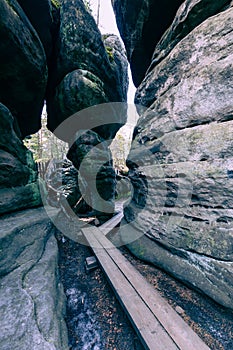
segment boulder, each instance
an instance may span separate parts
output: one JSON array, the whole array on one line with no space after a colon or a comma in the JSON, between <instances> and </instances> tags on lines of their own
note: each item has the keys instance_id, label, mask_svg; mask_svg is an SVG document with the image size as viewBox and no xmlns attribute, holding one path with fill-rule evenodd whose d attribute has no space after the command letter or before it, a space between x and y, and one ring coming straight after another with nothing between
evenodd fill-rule
<instances>
[{"instance_id":1,"label":"boulder","mask_svg":"<svg viewBox=\"0 0 233 350\"><path fill-rule=\"evenodd\" d=\"M79 187L79 174L77 170L73 165L72 162L67 159L63 160L53 160L55 159L51 160L46 171L46 184L48 188L48 193L47 200L50 205L56 207L62 207L66 213L70 213L73 215L77 213L78 215L87 213L90 209L90 208L83 199ZM75 213L71 213L72 211Z\"/></svg>"},{"instance_id":2,"label":"boulder","mask_svg":"<svg viewBox=\"0 0 233 350\"><path fill-rule=\"evenodd\" d=\"M64 321L65 311L65 298L62 285L59 281L58 272L58 249L56 240L54 236L54 229L49 220L44 209L31 209L2 217L1 220L0 239L2 248L0 252L0 279L1 283L0 292L1 296L0 300L1 314L0 324L1 328L0 343L1 350L15 349L14 350L24 349L43 350L68 350L67 328Z\"/></svg>"},{"instance_id":3,"label":"boulder","mask_svg":"<svg viewBox=\"0 0 233 350\"><path fill-rule=\"evenodd\" d=\"M233 8L231 7L205 20L191 31L169 51L160 62L153 67L137 90L136 101L149 108L140 117L136 128L135 137L129 156L127 164L130 170L129 174L134 188L133 198L129 206L125 208L125 219L129 224L128 233L125 229L122 233L122 238L132 252L141 258L157 265L191 286L206 294L225 307L232 308L233 273L232 236L233 193L232 188L233 169L232 134L233 120L232 115L232 49L233 43L232 28ZM130 237L140 237L134 243Z\"/></svg>"},{"instance_id":4,"label":"boulder","mask_svg":"<svg viewBox=\"0 0 233 350\"><path fill-rule=\"evenodd\" d=\"M154 49L156 44L160 39L163 34L172 22L176 12L184 0L166 0L159 2L155 0L111 0L116 17L118 27L126 48L128 59L130 63L134 83L136 87L141 83L150 64Z\"/></svg>"},{"instance_id":5,"label":"boulder","mask_svg":"<svg viewBox=\"0 0 233 350\"><path fill-rule=\"evenodd\" d=\"M22 136L23 137L39 130L41 123L40 121L42 108L44 103L45 92L47 83L47 69L45 52L41 42L35 30L22 9L16 0L0 0L1 21L0 34L0 49L1 53L0 60L0 101L8 107L18 122Z\"/></svg>"},{"instance_id":6,"label":"boulder","mask_svg":"<svg viewBox=\"0 0 233 350\"><path fill-rule=\"evenodd\" d=\"M53 43L52 37L54 28L54 21L53 16L52 5L50 0L33 0L33 7L30 0L17 0L20 5L24 11L38 35L42 43L47 57L47 62L51 58Z\"/></svg>"},{"instance_id":7,"label":"boulder","mask_svg":"<svg viewBox=\"0 0 233 350\"><path fill-rule=\"evenodd\" d=\"M104 90L103 82L95 75L86 70L77 69L67 74L61 82L57 87L52 103L49 108L52 110L52 115L56 117L52 119L52 123L56 123L56 127L63 122L67 118L68 118L79 110L83 110L91 105L96 105L102 103L109 102L108 98ZM71 141L64 136L62 138L66 141Z\"/></svg>"},{"instance_id":8,"label":"boulder","mask_svg":"<svg viewBox=\"0 0 233 350\"><path fill-rule=\"evenodd\" d=\"M204 0L193 0L191 1L184 1L178 10L172 24L164 34L159 42L156 46L153 55L149 70L150 70L163 59L167 56L170 51L174 48L176 44L180 41L187 35L196 27L210 17L226 9L231 6L231 0L222 0L218 1Z\"/></svg>"},{"instance_id":9,"label":"boulder","mask_svg":"<svg viewBox=\"0 0 233 350\"><path fill-rule=\"evenodd\" d=\"M85 108L106 102L114 102L126 101L128 81L127 78L127 60L123 49L119 41L113 36L109 37L107 47L105 47L99 30L92 15L90 14L81 0L70 1L64 0L62 3L60 13L60 28L57 43L57 53L56 60L50 81L48 104L48 126L51 131L58 127L60 123L73 114Z\"/></svg>"},{"instance_id":10,"label":"boulder","mask_svg":"<svg viewBox=\"0 0 233 350\"><path fill-rule=\"evenodd\" d=\"M77 112L91 106L111 102L126 101L128 84L126 55L118 38L114 35L106 35L103 39L94 19L84 4L82 0L68 1L52 1L48 0L36 1L32 5L29 0L0 0L0 10L2 15L0 33L1 42L0 75L1 80L0 93L0 100L3 104L0 108L0 112L4 114L1 126L0 155L1 162L0 175L0 214L29 207L36 206L41 204L37 181L37 170L30 154L19 139L36 132L40 129L42 108L45 100L48 108L48 127L53 131L64 121ZM113 108L110 113L114 115L112 119L105 112L103 120L95 115L95 130L99 135L101 139L112 139L126 120L126 108L122 114L115 113ZM93 114L84 116L84 125L82 119L68 134L65 126L62 133L56 135L71 144L77 131L84 128L86 121L93 125ZM107 172L114 173L113 168ZM113 121L108 122L109 118Z\"/></svg>"},{"instance_id":11,"label":"boulder","mask_svg":"<svg viewBox=\"0 0 233 350\"><path fill-rule=\"evenodd\" d=\"M90 207L92 211L92 215L98 215L99 218L104 216L108 217L114 213L114 204L116 180L115 172L112 166L111 152L106 141L99 136L96 132L89 130L90 131L80 132L76 135L76 140L71 147L67 155L74 165L79 170L80 184L81 184L80 189L82 196L86 202Z\"/></svg>"},{"instance_id":12,"label":"boulder","mask_svg":"<svg viewBox=\"0 0 233 350\"><path fill-rule=\"evenodd\" d=\"M122 90L122 96L121 100L117 100L120 101L125 102L127 99L128 83L129 85L128 78L128 62L126 56L125 49L124 49L120 40L119 37L113 34L105 34L101 36L111 65L112 71L115 72L116 82L117 86L120 86Z\"/></svg>"}]
</instances>

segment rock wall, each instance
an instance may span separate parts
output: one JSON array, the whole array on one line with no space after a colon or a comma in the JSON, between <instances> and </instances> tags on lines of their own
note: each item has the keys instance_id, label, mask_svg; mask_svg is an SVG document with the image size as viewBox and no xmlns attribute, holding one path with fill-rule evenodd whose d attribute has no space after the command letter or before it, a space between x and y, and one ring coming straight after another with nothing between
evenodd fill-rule
<instances>
[{"instance_id":1,"label":"rock wall","mask_svg":"<svg viewBox=\"0 0 233 350\"><path fill-rule=\"evenodd\" d=\"M41 205L41 198L39 190L37 172L37 167L33 160L32 153L24 146L19 134L19 128L17 127L17 123L8 109L4 105L0 103L0 214L11 212L25 208Z\"/></svg>"},{"instance_id":2,"label":"rock wall","mask_svg":"<svg viewBox=\"0 0 233 350\"><path fill-rule=\"evenodd\" d=\"M130 63L134 83L136 87L141 83L150 64L155 45L159 40L164 32L172 22L173 19L176 12L183 0L165 0L161 2L154 0L112 0L112 4L116 15L117 24L121 35L126 47L128 59Z\"/></svg>"},{"instance_id":3,"label":"rock wall","mask_svg":"<svg viewBox=\"0 0 233 350\"><path fill-rule=\"evenodd\" d=\"M41 113L43 106L48 74L47 69L46 58L43 46L36 31L20 6L16 0L0 0L1 19L0 36L0 50L1 54L0 61L0 102L7 106L13 115L17 120L23 137L39 130Z\"/></svg>"},{"instance_id":4,"label":"rock wall","mask_svg":"<svg viewBox=\"0 0 233 350\"><path fill-rule=\"evenodd\" d=\"M127 61L123 48L118 38L114 35L106 35L102 37L93 18L86 8L81 0L72 1L68 0L63 0L60 9L60 26L56 43L55 64L49 80L47 104L48 110L48 127L60 138L69 143L72 150L68 155L70 160L79 168L81 161L78 157L81 151L84 159L83 146L88 151L96 144L96 139L101 143L108 139L112 139L118 130L126 122L126 113L118 114L118 118L115 123L108 123L109 116L103 119L95 130L96 136L92 137L88 131L82 141L77 141L75 147L72 147L80 129L89 129L87 123L91 118L87 112L83 119L78 120L76 125L72 128L59 128L59 132L55 129L65 120L75 113L88 107L104 103L126 101L128 88ZM115 174L110 159L108 165L103 168L96 181L84 178L86 174L82 174L83 181L86 185L86 192L90 186L93 190L89 197L91 201L90 206L95 208L98 198L98 194L93 192L96 187L102 192L106 194L105 183L109 184L109 194L104 196L111 206L115 191ZM102 151L92 159L92 163L97 167ZM111 154L106 143L105 148L107 158L111 159ZM98 111L95 117L96 121L99 117Z\"/></svg>"},{"instance_id":5,"label":"rock wall","mask_svg":"<svg viewBox=\"0 0 233 350\"><path fill-rule=\"evenodd\" d=\"M103 41L94 19L85 7L81 0L70 1L68 0L63 0L60 9L60 25L56 45L55 61L54 68L51 74L49 85L49 92L47 104L48 108L48 126L52 132L60 123L73 114L85 108L101 103L126 101L128 83L127 72L127 60L119 40L115 36L112 41L108 40L108 47L106 48ZM70 142L65 134L59 136Z\"/></svg>"},{"instance_id":6,"label":"rock wall","mask_svg":"<svg viewBox=\"0 0 233 350\"><path fill-rule=\"evenodd\" d=\"M0 244L1 248L0 253L0 303L1 313L0 324L1 328L0 341L0 346L2 350L7 350L11 349L18 350L24 349L41 350L68 350L68 343L66 326L64 321L65 309L65 298L62 285L59 281L58 270L58 251L56 239L54 237L54 230L44 210L40 208L26 210L21 212L2 217L0 229Z\"/></svg>"},{"instance_id":7,"label":"rock wall","mask_svg":"<svg viewBox=\"0 0 233 350\"><path fill-rule=\"evenodd\" d=\"M232 59L233 33L232 29L233 9L231 1L187 0L181 5L171 25L155 46L151 61L147 68L147 73L137 90L135 102L145 107L145 112L141 114L135 131L135 137L127 164L130 169L130 176L135 190L133 199L125 211L125 220L131 225L122 238L127 243L133 235L141 238L128 245L130 250L139 257L161 267L181 280L209 296L222 305L232 308L233 288L232 222L233 214L232 190L233 156L232 150L233 90L232 86L233 70ZM123 0L114 2L124 4Z\"/></svg>"},{"instance_id":8,"label":"rock wall","mask_svg":"<svg viewBox=\"0 0 233 350\"><path fill-rule=\"evenodd\" d=\"M127 60L119 40L113 34L102 38L94 20L81 0L18 0L0 0L0 181L0 214L5 214L0 217L0 288L1 326L0 349L69 350L64 315L65 302L58 274L58 252L53 228L42 208L26 210L25 209L42 205L39 191L37 167L33 160L32 155L23 144L22 140L27 136L38 131L41 125L41 114L45 100L48 110L48 126L53 132L59 124L78 111L91 106L105 102L125 101L128 81L127 74ZM113 137L125 120L126 114L124 113L109 126L93 130L94 140L102 140L109 159L110 157L106 138ZM79 199L80 191L75 189L75 169L70 170L66 184L70 192L69 201L76 204ZM108 174L114 174L110 161L99 175L97 188L108 185ZM79 124L79 129L73 129L67 136L66 129L58 136L72 145L76 133L86 125ZM77 146L77 152L72 152L71 158L74 163L78 164L77 156L80 151ZM115 174L109 178L110 186L114 190ZM109 191L110 195L105 191L103 195L111 201L114 191ZM87 145L82 143L82 147L92 147L91 138L86 139ZM105 119L106 126L109 121Z\"/></svg>"},{"instance_id":9,"label":"rock wall","mask_svg":"<svg viewBox=\"0 0 233 350\"><path fill-rule=\"evenodd\" d=\"M26 136L38 131L41 126L41 113L45 100L48 113L48 127L52 132L65 120L75 113L88 107L106 102L115 102L126 101L128 83L126 55L118 38L113 35L107 35L103 39L94 19L88 11L82 0L50 0L36 0L32 3L28 0L0 0L1 21L0 32L0 79L0 102L7 111L4 117L9 116L9 123L14 124L14 129L17 129L18 144ZM7 161L4 147L0 149L4 162L1 167L0 178L0 185L2 196L0 204L0 214L24 208L32 207L40 204L36 171L36 167L28 151L21 146L19 153L25 152L23 157L24 171L13 158L17 155L9 153ZM96 130L97 136L105 139L112 138L126 119L126 113L102 132L102 128ZM80 122L78 127L68 134L65 129L57 136L72 145L77 131L84 126ZM15 166L17 176L6 184L4 177L11 174ZM14 139L12 126L3 132L11 134ZM11 147L11 138L9 137L7 147Z\"/></svg>"}]
</instances>

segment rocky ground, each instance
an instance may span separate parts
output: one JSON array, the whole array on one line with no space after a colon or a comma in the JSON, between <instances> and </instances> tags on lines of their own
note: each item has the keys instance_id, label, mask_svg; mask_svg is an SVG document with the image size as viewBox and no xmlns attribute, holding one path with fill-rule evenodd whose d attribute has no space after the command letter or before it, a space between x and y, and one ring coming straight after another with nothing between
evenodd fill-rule
<instances>
[{"instance_id":1,"label":"rocky ground","mask_svg":"<svg viewBox=\"0 0 233 350\"><path fill-rule=\"evenodd\" d=\"M84 265L86 257L92 255L90 248L76 243L69 239L58 234L60 254L60 270L62 281L64 285L67 298L67 322L69 330L70 350L102 350L106 349L115 350L142 350L142 347L135 333L123 312L120 305L113 294L103 273L100 268L86 274ZM164 272L133 257L125 248L121 248L122 252L131 262L160 293L181 315L185 320L199 335L212 350L231 350L233 346L233 314L229 311L215 303L208 298L188 288Z\"/></svg>"}]
</instances>

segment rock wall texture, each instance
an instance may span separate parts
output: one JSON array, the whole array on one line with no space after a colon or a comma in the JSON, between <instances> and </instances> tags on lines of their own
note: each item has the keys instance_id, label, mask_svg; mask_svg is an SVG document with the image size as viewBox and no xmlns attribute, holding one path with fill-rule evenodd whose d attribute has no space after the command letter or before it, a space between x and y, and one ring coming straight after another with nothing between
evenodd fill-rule
<instances>
[{"instance_id":1,"label":"rock wall texture","mask_svg":"<svg viewBox=\"0 0 233 350\"><path fill-rule=\"evenodd\" d=\"M4 105L0 103L0 214L6 213L25 208L41 205L41 199L39 190L36 165L33 160L32 154L23 144L18 132L17 122L13 117L9 110Z\"/></svg>"},{"instance_id":2,"label":"rock wall texture","mask_svg":"<svg viewBox=\"0 0 233 350\"><path fill-rule=\"evenodd\" d=\"M75 113L85 108L107 102L126 101L128 83L126 55L118 38L110 34L102 37L94 19L88 11L82 0L36 0L32 3L28 0L0 0L1 19L0 34L0 101L7 112L4 117L9 116L9 121L17 130L17 137L21 139L39 130L41 125L41 113L45 100L48 113L48 127L52 132L65 120ZM38 189L36 182L36 167L26 150L17 152L24 152L30 165L25 163L23 172L19 164L13 163L14 154L9 153L7 162L3 146L4 162L1 167L0 177L2 194L0 211L2 213L35 206L39 204ZM105 128L103 133L100 127L97 131L97 137L112 138L126 119L126 113L116 123ZM64 129L58 136L72 145L76 132L84 126L78 123L77 128L68 133ZM18 175L7 185L4 177L12 172L14 167ZM6 147L11 148L10 136ZM33 171L33 177L25 174ZM27 165L31 170L27 171ZM11 168L7 168L8 163Z\"/></svg>"},{"instance_id":3,"label":"rock wall texture","mask_svg":"<svg viewBox=\"0 0 233 350\"><path fill-rule=\"evenodd\" d=\"M116 15L117 24L121 35L126 47L128 57L131 67L133 80L135 85L138 86L143 79L148 67L150 64L155 45L159 40L164 32L172 22L173 19L176 12L183 0L165 0L161 2L154 0L112 0L112 4Z\"/></svg>"},{"instance_id":4,"label":"rock wall texture","mask_svg":"<svg viewBox=\"0 0 233 350\"><path fill-rule=\"evenodd\" d=\"M127 74L127 60L119 40L114 36L109 41L106 48L94 19L85 7L81 0L70 1L68 0L63 0L60 9L60 25L56 42L55 65L52 72L49 86L48 105L48 125L52 132L60 123L73 114L87 107L101 103L110 102L126 101L128 81ZM70 141L64 136L65 141Z\"/></svg>"},{"instance_id":5,"label":"rock wall texture","mask_svg":"<svg viewBox=\"0 0 233 350\"><path fill-rule=\"evenodd\" d=\"M233 92L233 67L232 63L233 33L232 29L233 9L231 1L223 1L192 0L185 1L178 10L172 23L155 47L147 72L137 90L135 101L145 107L146 111L141 114L135 131L135 137L128 160L128 165L135 193L130 205L125 210L125 221L131 223L130 228L121 238L128 243L132 236L141 237L136 241L128 245L130 250L139 257L160 267L227 307L232 309L233 287L233 225L233 186L233 164L232 141L233 106L232 102ZM114 9L117 5L127 3L123 1L114 1ZM131 21L128 33L130 38ZM129 43L128 51L132 48Z\"/></svg>"},{"instance_id":6,"label":"rock wall texture","mask_svg":"<svg viewBox=\"0 0 233 350\"><path fill-rule=\"evenodd\" d=\"M22 138L38 131L41 125L41 114L45 100L48 111L48 127L53 131L65 120L73 114L85 108L105 102L120 102L126 100L128 81L126 56L119 40L116 36L108 35L102 38L94 20L81 0L17 0L0 0L0 161L0 214L5 214L0 217L0 302L1 314L0 325L1 329L0 346L2 350L16 349L49 350L68 350L68 345L64 315L64 297L58 274L58 251L53 228L43 209L20 210L41 205L37 168L31 154L23 144ZM114 194L115 176L110 159L110 153L106 139L113 137L125 120L125 112L109 126L107 117L103 121L108 126L95 128L90 138L86 137L70 154L73 163L79 165L77 158L83 148L88 151L99 139L102 143L107 157L107 163L98 175L97 187L110 205ZM70 205L77 204L80 194L76 186L79 173L72 167L64 172L67 196ZM86 126L79 122L79 127L68 133L64 129L58 136L72 145L76 133ZM100 153L92 161L93 170ZM92 196L91 206L97 200ZM90 117L85 114L85 122ZM107 192L107 186L112 189Z\"/></svg>"},{"instance_id":7,"label":"rock wall texture","mask_svg":"<svg viewBox=\"0 0 233 350\"><path fill-rule=\"evenodd\" d=\"M1 23L0 30L0 50L1 54L0 59L0 101L9 108L11 112L17 120L23 137L39 130L40 126L40 119L42 108L44 103L44 99L47 82L47 69L46 58L43 46L36 31L20 6L16 0L0 0Z\"/></svg>"},{"instance_id":8,"label":"rock wall texture","mask_svg":"<svg viewBox=\"0 0 233 350\"><path fill-rule=\"evenodd\" d=\"M58 251L56 239L54 237L54 231L44 210L41 208L25 210L8 216L1 217L0 238L0 292L1 296L0 301L1 314L0 323L1 328L0 343L1 350L7 350L11 349L18 350L24 349L41 350L68 350L67 330L64 320L65 302L65 298L58 274Z\"/></svg>"}]
</instances>

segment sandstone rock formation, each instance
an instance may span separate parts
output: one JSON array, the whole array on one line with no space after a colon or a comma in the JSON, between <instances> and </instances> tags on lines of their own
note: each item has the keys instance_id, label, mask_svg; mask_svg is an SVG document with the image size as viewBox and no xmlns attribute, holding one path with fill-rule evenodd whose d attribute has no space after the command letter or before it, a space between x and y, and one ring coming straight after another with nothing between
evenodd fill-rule
<instances>
[{"instance_id":1,"label":"sandstone rock formation","mask_svg":"<svg viewBox=\"0 0 233 350\"><path fill-rule=\"evenodd\" d=\"M113 35L107 35L102 38L95 22L93 18L86 8L81 0L77 0L73 2L66 0L62 1L60 16L60 27L56 47L57 51L54 70L51 74L49 85L49 92L47 100L48 114L48 127L60 138L69 143L71 147L76 137L76 133L81 129L90 129L85 125L90 119L88 113L84 116L84 120L79 120L75 126L68 131L65 125L57 132L56 128L63 122L73 114L90 106L96 105L107 102L111 102L126 101L128 85L127 66L127 60L121 44L118 38ZM104 199L111 201L114 197L115 176L112 166L108 160L108 165L103 167L97 179L97 187L101 193L105 193ZM100 123L98 128L95 129L96 134L95 138L102 142L106 139L113 138L119 128L126 120L126 113L124 113L111 126L108 122L109 116ZM73 149L69 154L69 159L75 164L80 163L78 141L76 144L76 154ZM97 198L93 192L90 196L92 199L92 205L94 208L99 198L96 192ZM86 141L89 149L96 145L95 140L92 146L87 133ZM93 164L97 167L100 154L92 159ZM108 196L105 188L101 189L105 182L110 185ZM87 183L86 186L94 189L96 184ZM106 146L107 157L110 158L110 152ZM94 119L99 117L98 112Z\"/></svg>"},{"instance_id":2,"label":"sandstone rock formation","mask_svg":"<svg viewBox=\"0 0 233 350\"><path fill-rule=\"evenodd\" d=\"M68 152L68 157L73 160L75 166L79 171L79 175L82 185L80 189L83 197L89 206L91 211L91 215L95 215L102 219L103 221L104 217L114 214L114 204L113 200L115 196L116 178L112 163L110 150L109 150L107 142L94 131L88 131L76 136L77 139Z\"/></svg>"},{"instance_id":3,"label":"sandstone rock formation","mask_svg":"<svg viewBox=\"0 0 233 350\"><path fill-rule=\"evenodd\" d=\"M37 167L33 160L32 153L24 146L22 141L17 133L19 129L16 122L8 109L4 105L0 103L0 181L0 214L22 209L22 208L41 205L41 198L39 190L37 175Z\"/></svg>"},{"instance_id":4,"label":"sandstone rock formation","mask_svg":"<svg viewBox=\"0 0 233 350\"><path fill-rule=\"evenodd\" d=\"M105 47L94 19L85 7L81 0L71 1L67 0L63 0L60 12L60 27L56 47L57 53L56 55L55 66L50 78L49 94L47 103L48 107L48 127L53 131L60 123L73 114L81 110L90 106L106 102L113 102L126 101L128 83L127 72L127 60L120 42L114 36L111 42L109 38ZM64 136L65 141L70 141Z\"/></svg>"},{"instance_id":5,"label":"sandstone rock formation","mask_svg":"<svg viewBox=\"0 0 233 350\"><path fill-rule=\"evenodd\" d=\"M0 244L2 248L0 252L0 292L1 296L0 301L1 314L0 323L1 328L0 341L0 346L2 350L7 350L11 349L18 350L24 349L43 350L68 350L68 344L67 333L64 318L64 313L65 299L62 286L59 281L58 270L58 250L53 228L44 210L41 208L37 209L31 209L3 217L1 218L0 237Z\"/></svg>"},{"instance_id":6,"label":"sandstone rock formation","mask_svg":"<svg viewBox=\"0 0 233 350\"><path fill-rule=\"evenodd\" d=\"M170 25L174 17L177 10L183 1L184 0L165 0L158 3L156 0L112 0L113 7L116 15L117 24L121 35L126 47L128 59L131 66L133 80L136 87L140 84L143 79L147 69L150 64L155 45L159 40L164 32Z\"/></svg>"},{"instance_id":7,"label":"sandstone rock formation","mask_svg":"<svg viewBox=\"0 0 233 350\"><path fill-rule=\"evenodd\" d=\"M37 33L16 0L0 0L1 21L0 34L0 49L1 53L0 60L0 101L8 107L13 115L17 120L23 137L39 130L40 126L41 113L44 103L44 99L47 82L47 69L45 53L41 42Z\"/></svg>"},{"instance_id":8,"label":"sandstone rock formation","mask_svg":"<svg viewBox=\"0 0 233 350\"><path fill-rule=\"evenodd\" d=\"M159 266L191 286L205 293L224 306L232 308L233 289L232 222L233 207L232 196L232 115L233 109L232 100L233 92L232 85L233 73L232 58L233 36L232 28L233 10L231 1L217 1L194 0L184 2L178 11L171 26L156 45L149 69L136 93L136 102L148 108L140 117L135 132L135 138L128 161L135 193L132 202L125 210L125 221L131 224L128 232L124 232L123 240L128 243L134 236L140 238L129 245L130 250L138 256Z\"/></svg>"},{"instance_id":9,"label":"sandstone rock formation","mask_svg":"<svg viewBox=\"0 0 233 350\"><path fill-rule=\"evenodd\" d=\"M0 290L1 324L0 348L4 350L13 349L68 350L68 345L64 315L65 302L58 274L58 257L57 246L52 225L42 209L21 210L41 205L38 181L37 167L33 160L32 155L22 143L24 137L38 131L41 125L41 113L45 100L48 108L48 125L52 131L64 120L81 109L104 102L125 101L127 89L127 59L118 39L110 35L103 40L94 20L81 0L33 0L0 0L1 23L0 28L0 183L0 213L5 215L1 216L0 239L0 273L1 285ZM126 114L122 113L120 119L114 119L111 126L105 118L106 126L97 128L93 132L95 140L103 141L109 162L99 174L97 188L106 187L102 194L110 205L114 191L106 191L108 180L113 189L115 183L108 145L104 139L112 138L125 120ZM74 206L80 198L80 192L75 186L78 182L72 179L78 174L73 168L65 172L66 178L65 184L69 203ZM73 129L69 135L61 133L59 136L72 144L75 135L83 125L79 124L79 129ZM77 163L76 157L79 152L77 148L77 154L72 153L72 160ZM86 148L91 147L89 140Z\"/></svg>"},{"instance_id":10,"label":"sandstone rock formation","mask_svg":"<svg viewBox=\"0 0 233 350\"><path fill-rule=\"evenodd\" d=\"M33 7L30 0L17 0L18 4L19 3L33 27L36 31L39 37L45 51L48 63L51 58L53 47L53 36L55 35L56 19L56 11L55 2L48 0L37 0L33 2Z\"/></svg>"},{"instance_id":11,"label":"sandstone rock formation","mask_svg":"<svg viewBox=\"0 0 233 350\"><path fill-rule=\"evenodd\" d=\"M78 111L90 106L105 102L126 101L128 83L127 70L127 60L119 39L113 35L108 35L102 38L94 19L86 8L82 0L69 1L65 0L61 1L39 0L34 1L33 6L29 0L0 0L0 7L2 15L0 33L1 42L0 75L1 79L0 88L0 100L9 110L15 120L14 125L18 124L18 137L22 138L39 130L41 123L41 113L45 99L48 110L48 127L53 131L67 118ZM36 180L36 172L33 181L25 180L17 183L17 177L13 180L12 185L8 186L2 198L2 202L11 201L11 205L5 204L4 212L23 208L38 205L38 198L28 198L32 193L38 191L35 186ZM96 130L104 138L112 138L126 119L126 113L113 125L106 127ZM58 136L72 145L75 134L83 126L79 124L78 129L67 136L66 131ZM27 202L13 199L23 195L22 190L27 196ZM36 170L31 159L31 166ZM21 186L25 185L25 192ZM31 191L32 182L34 187ZM4 188L4 182L1 187Z\"/></svg>"}]
</instances>

